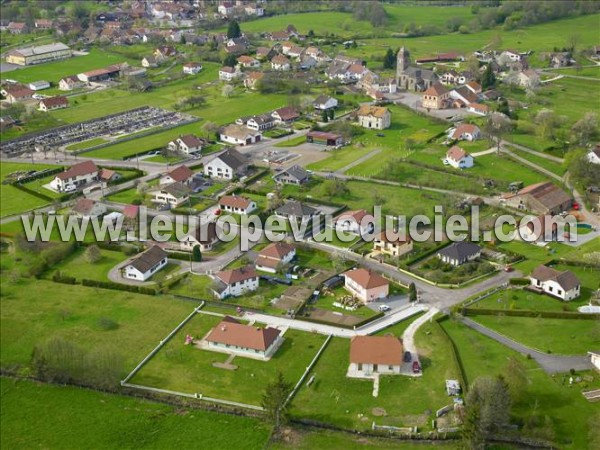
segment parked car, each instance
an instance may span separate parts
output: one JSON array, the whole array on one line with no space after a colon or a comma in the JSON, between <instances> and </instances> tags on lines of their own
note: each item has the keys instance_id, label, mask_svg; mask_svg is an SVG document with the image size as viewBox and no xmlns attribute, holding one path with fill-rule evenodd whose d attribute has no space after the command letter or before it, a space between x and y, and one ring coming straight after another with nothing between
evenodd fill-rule
<instances>
[{"instance_id":1,"label":"parked car","mask_svg":"<svg viewBox=\"0 0 600 450\"><path fill-rule=\"evenodd\" d=\"M387 305L383 304L385 305L380 305L379 307L379 311L384 312L390 311L391 308Z\"/></svg>"},{"instance_id":2,"label":"parked car","mask_svg":"<svg viewBox=\"0 0 600 450\"><path fill-rule=\"evenodd\" d=\"M76 186L72 185L68 185L64 187L64 192L72 192L77 190Z\"/></svg>"},{"instance_id":3,"label":"parked car","mask_svg":"<svg viewBox=\"0 0 600 450\"><path fill-rule=\"evenodd\" d=\"M507 265L504 267L504 271L507 272L513 272L514 270L513 266Z\"/></svg>"},{"instance_id":4,"label":"parked car","mask_svg":"<svg viewBox=\"0 0 600 450\"><path fill-rule=\"evenodd\" d=\"M377 133L376 136L379 137L385 137L385 134L383 133Z\"/></svg>"},{"instance_id":5,"label":"parked car","mask_svg":"<svg viewBox=\"0 0 600 450\"><path fill-rule=\"evenodd\" d=\"M403 357L404 362L408 363L412 361L412 356L410 351L405 351L404 354L404 359Z\"/></svg>"},{"instance_id":6,"label":"parked car","mask_svg":"<svg viewBox=\"0 0 600 450\"><path fill-rule=\"evenodd\" d=\"M421 372L421 368L419 363L418 361L414 361L412 365L412 369L413 373L417 374Z\"/></svg>"}]
</instances>

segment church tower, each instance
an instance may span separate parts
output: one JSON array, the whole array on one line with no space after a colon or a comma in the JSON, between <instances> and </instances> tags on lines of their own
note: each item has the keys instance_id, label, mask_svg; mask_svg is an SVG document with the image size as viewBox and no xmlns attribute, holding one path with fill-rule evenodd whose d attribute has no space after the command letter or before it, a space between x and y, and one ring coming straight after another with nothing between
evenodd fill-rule
<instances>
[{"instance_id":1,"label":"church tower","mask_svg":"<svg viewBox=\"0 0 600 450\"><path fill-rule=\"evenodd\" d=\"M398 82L400 77L409 66L410 64L410 53L405 47L401 47L397 55L397 63L396 76Z\"/></svg>"}]
</instances>

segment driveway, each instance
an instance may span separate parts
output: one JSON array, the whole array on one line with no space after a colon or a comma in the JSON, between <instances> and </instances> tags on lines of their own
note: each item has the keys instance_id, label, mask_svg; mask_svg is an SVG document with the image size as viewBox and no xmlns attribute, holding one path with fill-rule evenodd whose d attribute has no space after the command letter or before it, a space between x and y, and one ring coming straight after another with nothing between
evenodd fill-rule
<instances>
[{"instance_id":1,"label":"driveway","mask_svg":"<svg viewBox=\"0 0 600 450\"><path fill-rule=\"evenodd\" d=\"M571 369L580 370L591 370L593 367L590 360L587 356L566 356L547 354L526 346L484 326L466 317L458 316L460 321L465 325L494 340L524 355L530 355L546 372L550 374L567 372Z\"/></svg>"}]
</instances>

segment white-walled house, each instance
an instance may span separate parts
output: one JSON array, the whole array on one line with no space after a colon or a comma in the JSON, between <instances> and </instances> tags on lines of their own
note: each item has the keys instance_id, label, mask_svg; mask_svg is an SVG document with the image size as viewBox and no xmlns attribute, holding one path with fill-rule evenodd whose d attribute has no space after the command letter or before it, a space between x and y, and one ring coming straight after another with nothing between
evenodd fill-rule
<instances>
[{"instance_id":1,"label":"white-walled house","mask_svg":"<svg viewBox=\"0 0 600 450\"><path fill-rule=\"evenodd\" d=\"M169 150L173 151L177 151L186 154L191 154L201 152L204 142L203 140L192 134L183 135L174 140L169 142L167 146Z\"/></svg>"},{"instance_id":2,"label":"white-walled house","mask_svg":"<svg viewBox=\"0 0 600 450\"><path fill-rule=\"evenodd\" d=\"M244 293L257 290L259 286L259 278L254 267L251 266L241 267L241 268L226 270L215 273L212 277L215 282L215 285L212 290L219 299L223 299L231 296L235 297L243 295Z\"/></svg>"},{"instance_id":3,"label":"white-walled house","mask_svg":"<svg viewBox=\"0 0 600 450\"><path fill-rule=\"evenodd\" d=\"M256 202L247 197L234 195L225 195L219 199L218 204L219 208L224 211L230 213L242 215L247 215L251 212L257 208Z\"/></svg>"},{"instance_id":4,"label":"white-walled house","mask_svg":"<svg viewBox=\"0 0 600 450\"><path fill-rule=\"evenodd\" d=\"M358 122L360 126L364 128L382 130L390 127L391 123L391 113L387 108L368 105L362 105L357 114Z\"/></svg>"},{"instance_id":5,"label":"white-walled house","mask_svg":"<svg viewBox=\"0 0 600 450\"><path fill-rule=\"evenodd\" d=\"M195 228L193 232L189 233L180 241L181 249L185 251L193 251L193 247L199 246L202 253L203 252L212 251L219 241L216 222L209 222L200 225Z\"/></svg>"},{"instance_id":6,"label":"white-walled house","mask_svg":"<svg viewBox=\"0 0 600 450\"><path fill-rule=\"evenodd\" d=\"M138 281L146 281L165 266L167 265L168 260L167 253L159 247L155 245L130 261L122 270L123 276L126 278Z\"/></svg>"},{"instance_id":7,"label":"white-walled house","mask_svg":"<svg viewBox=\"0 0 600 450\"><path fill-rule=\"evenodd\" d=\"M352 338L350 348L350 362L346 376L353 378L373 378L379 375L400 375L403 361L403 344L399 338L392 336L356 336Z\"/></svg>"},{"instance_id":8,"label":"white-walled house","mask_svg":"<svg viewBox=\"0 0 600 450\"><path fill-rule=\"evenodd\" d=\"M172 208L179 207L189 200L190 189L187 186L180 182L176 182L166 185L162 185L156 190L149 193L153 196L152 202L160 204L167 205Z\"/></svg>"},{"instance_id":9,"label":"white-walled house","mask_svg":"<svg viewBox=\"0 0 600 450\"><path fill-rule=\"evenodd\" d=\"M161 177L159 181L159 185L168 185L177 182L187 185L191 184L194 176L194 172L185 165L181 165L172 170Z\"/></svg>"},{"instance_id":10,"label":"white-walled house","mask_svg":"<svg viewBox=\"0 0 600 450\"><path fill-rule=\"evenodd\" d=\"M473 124L460 124L450 132L449 136L451 139L460 140L473 141L479 139L481 136L481 131L479 127Z\"/></svg>"},{"instance_id":11,"label":"white-walled house","mask_svg":"<svg viewBox=\"0 0 600 450\"><path fill-rule=\"evenodd\" d=\"M457 146L453 146L447 151L445 162L452 167L457 168L464 169L473 167L474 162L472 156L466 152L461 148Z\"/></svg>"},{"instance_id":12,"label":"white-walled house","mask_svg":"<svg viewBox=\"0 0 600 450\"><path fill-rule=\"evenodd\" d=\"M374 230L374 218L372 215L368 214L366 210L357 210L353 211L348 211L341 214L335 219L335 227L337 231L356 234L363 236L370 233Z\"/></svg>"},{"instance_id":13,"label":"white-walled house","mask_svg":"<svg viewBox=\"0 0 600 450\"><path fill-rule=\"evenodd\" d=\"M97 202L91 199L84 198L80 198L74 206L73 205L72 212L73 214L82 219L90 219L98 217L106 213L107 209L105 205L99 202Z\"/></svg>"},{"instance_id":14,"label":"white-walled house","mask_svg":"<svg viewBox=\"0 0 600 450\"><path fill-rule=\"evenodd\" d=\"M199 63L193 62L183 63L183 73L192 75L197 74L202 70L202 65Z\"/></svg>"},{"instance_id":15,"label":"white-walled house","mask_svg":"<svg viewBox=\"0 0 600 450\"><path fill-rule=\"evenodd\" d=\"M275 242L277 243L272 243L259 252L255 261L255 266L257 270L272 273L276 273L278 268L291 262L296 255L296 250L293 245L282 242Z\"/></svg>"},{"instance_id":16,"label":"white-walled house","mask_svg":"<svg viewBox=\"0 0 600 450\"><path fill-rule=\"evenodd\" d=\"M234 149L229 149L213 158L204 165L204 173L207 177L231 180L236 177L243 175L247 171L248 162L246 157Z\"/></svg>"},{"instance_id":17,"label":"white-walled house","mask_svg":"<svg viewBox=\"0 0 600 450\"><path fill-rule=\"evenodd\" d=\"M220 140L227 143L243 146L253 144L261 141L262 135L260 131L250 129L244 126L233 124L223 128L220 133Z\"/></svg>"},{"instance_id":18,"label":"white-walled house","mask_svg":"<svg viewBox=\"0 0 600 450\"><path fill-rule=\"evenodd\" d=\"M63 192L70 187L79 187L93 182L98 180L99 173L99 169L93 161L89 160L90 161L84 161L73 165L63 172L57 174L54 179L50 184L53 189L59 192Z\"/></svg>"},{"instance_id":19,"label":"white-walled house","mask_svg":"<svg viewBox=\"0 0 600 450\"><path fill-rule=\"evenodd\" d=\"M531 287L542 291L547 294L558 298L564 301L569 301L579 297L581 285L579 280L573 272L567 270L562 272L540 264L531 274L530 277Z\"/></svg>"},{"instance_id":20,"label":"white-walled house","mask_svg":"<svg viewBox=\"0 0 600 450\"><path fill-rule=\"evenodd\" d=\"M370 270L362 268L356 268L348 271L342 274L345 279L344 288L355 297L359 299L364 303L385 299L389 294L389 281L384 278L380 275Z\"/></svg>"},{"instance_id":21,"label":"white-walled house","mask_svg":"<svg viewBox=\"0 0 600 450\"><path fill-rule=\"evenodd\" d=\"M338 102L335 98L325 95L321 95L317 97L313 103L315 109L322 110L327 110L335 108L338 106Z\"/></svg>"},{"instance_id":22,"label":"white-walled house","mask_svg":"<svg viewBox=\"0 0 600 450\"><path fill-rule=\"evenodd\" d=\"M590 163L600 165L600 146L597 146L587 154L587 158Z\"/></svg>"},{"instance_id":23,"label":"white-walled house","mask_svg":"<svg viewBox=\"0 0 600 450\"><path fill-rule=\"evenodd\" d=\"M454 266L458 266L476 259L480 257L481 253L481 247L470 242L461 241L459 242L455 242L440 250L437 253L438 258L442 260L442 262L450 264Z\"/></svg>"}]
</instances>

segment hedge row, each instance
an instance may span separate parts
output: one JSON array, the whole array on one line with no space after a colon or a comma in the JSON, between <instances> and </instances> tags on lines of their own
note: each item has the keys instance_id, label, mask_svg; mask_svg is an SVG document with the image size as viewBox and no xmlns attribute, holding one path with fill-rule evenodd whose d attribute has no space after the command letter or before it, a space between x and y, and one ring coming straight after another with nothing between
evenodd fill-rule
<instances>
[{"instance_id":1,"label":"hedge row","mask_svg":"<svg viewBox=\"0 0 600 450\"><path fill-rule=\"evenodd\" d=\"M16 183L12 185L12 186L28 194L47 202L53 202L55 199L30 189L20 184Z\"/></svg>"},{"instance_id":2,"label":"hedge row","mask_svg":"<svg viewBox=\"0 0 600 450\"><path fill-rule=\"evenodd\" d=\"M49 176L63 171L64 167L61 166L53 169L47 169L39 171L32 175L24 177L18 180L10 184L16 185L20 185L34 181L38 179L45 178Z\"/></svg>"},{"instance_id":3,"label":"hedge row","mask_svg":"<svg viewBox=\"0 0 600 450\"><path fill-rule=\"evenodd\" d=\"M81 283L83 286L117 290L131 292L148 295L156 295L157 293L156 289L150 287L130 285L120 284L108 281L100 281L96 280L82 279Z\"/></svg>"},{"instance_id":4,"label":"hedge row","mask_svg":"<svg viewBox=\"0 0 600 450\"><path fill-rule=\"evenodd\" d=\"M581 267L590 268L600 269L600 265L588 262L579 261L573 260L553 259L545 263L545 265L554 265L558 264L565 265L569 265L577 267Z\"/></svg>"},{"instance_id":5,"label":"hedge row","mask_svg":"<svg viewBox=\"0 0 600 450\"><path fill-rule=\"evenodd\" d=\"M600 314L584 314L575 312L557 311L543 311L521 310L503 310L483 308L462 308L462 315L472 315L470 316L483 315L508 316L515 317L530 317L553 318L565 319L588 320L600 320Z\"/></svg>"},{"instance_id":6,"label":"hedge row","mask_svg":"<svg viewBox=\"0 0 600 450\"><path fill-rule=\"evenodd\" d=\"M511 285L520 286L526 286L530 284L530 280L527 278L511 278L509 281L510 286Z\"/></svg>"},{"instance_id":7,"label":"hedge row","mask_svg":"<svg viewBox=\"0 0 600 450\"><path fill-rule=\"evenodd\" d=\"M407 268L416 263L419 262L442 249L451 244L448 242L444 242L440 244L413 258L401 263L401 265Z\"/></svg>"},{"instance_id":8,"label":"hedge row","mask_svg":"<svg viewBox=\"0 0 600 450\"><path fill-rule=\"evenodd\" d=\"M451 348L451 355L453 360L459 371L459 379L463 393L467 392L468 388L468 381L466 376L466 372L464 368L461 360L459 356L458 350L454 342L448 334L441 324L441 322L448 320L448 316L444 316L433 321L436 325L443 336Z\"/></svg>"}]
</instances>

